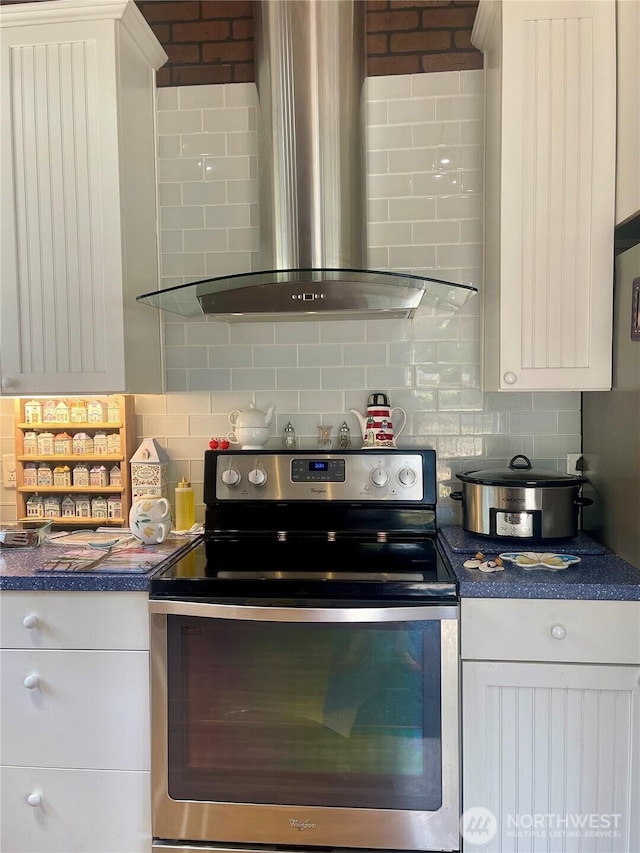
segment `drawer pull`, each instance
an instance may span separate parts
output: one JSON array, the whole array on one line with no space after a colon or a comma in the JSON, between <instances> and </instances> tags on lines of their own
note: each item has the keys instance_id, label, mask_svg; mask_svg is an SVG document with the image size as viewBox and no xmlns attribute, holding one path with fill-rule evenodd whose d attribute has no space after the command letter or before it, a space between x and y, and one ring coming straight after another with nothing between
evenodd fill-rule
<instances>
[{"instance_id":1,"label":"drawer pull","mask_svg":"<svg viewBox=\"0 0 640 853\"><path fill-rule=\"evenodd\" d=\"M567 635L567 631L565 627L560 624L554 624L551 628L551 634L554 639L560 640L564 639Z\"/></svg>"},{"instance_id":2,"label":"drawer pull","mask_svg":"<svg viewBox=\"0 0 640 853\"><path fill-rule=\"evenodd\" d=\"M26 799L29 806L33 807L37 807L42 806L43 801L42 794L33 792L29 794Z\"/></svg>"},{"instance_id":3,"label":"drawer pull","mask_svg":"<svg viewBox=\"0 0 640 853\"><path fill-rule=\"evenodd\" d=\"M30 674L24 680L24 686L28 689L33 689L38 687L40 682L38 675Z\"/></svg>"},{"instance_id":4,"label":"drawer pull","mask_svg":"<svg viewBox=\"0 0 640 853\"><path fill-rule=\"evenodd\" d=\"M33 629L38 627L38 618L36 614L28 614L23 620L23 626L27 629Z\"/></svg>"}]
</instances>

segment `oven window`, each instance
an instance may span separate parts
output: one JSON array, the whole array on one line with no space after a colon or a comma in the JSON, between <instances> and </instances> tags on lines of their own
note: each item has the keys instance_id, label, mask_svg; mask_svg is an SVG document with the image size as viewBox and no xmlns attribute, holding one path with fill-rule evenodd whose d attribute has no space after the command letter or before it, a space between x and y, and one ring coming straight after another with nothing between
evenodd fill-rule
<instances>
[{"instance_id":1,"label":"oven window","mask_svg":"<svg viewBox=\"0 0 640 853\"><path fill-rule=\"evenodd\" d=\"M436 810L442 803L441 685L441 638L439 621L341 625L237 621L192 617L168 616L168 722L169 796L181 800L398 809Z\"/></svg>"}]
</instances>

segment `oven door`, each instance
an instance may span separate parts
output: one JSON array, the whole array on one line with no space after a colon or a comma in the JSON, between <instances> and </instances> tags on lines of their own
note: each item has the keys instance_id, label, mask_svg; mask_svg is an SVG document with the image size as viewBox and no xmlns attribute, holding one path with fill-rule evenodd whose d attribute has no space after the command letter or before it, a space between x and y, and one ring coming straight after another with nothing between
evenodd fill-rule
<instances>
[{"instance_id":1,"label":"oven door","mask_svg":"<svg viewBox=\"0 0 640 853\"><path fill-rule=\"evenodd\" d=\"M456 605L360 606L357 602L287 606L151 600L153 834L156 839L400 850L457 850L459 843L459 788L458 609Z\"/></svg>"}]
</instances>

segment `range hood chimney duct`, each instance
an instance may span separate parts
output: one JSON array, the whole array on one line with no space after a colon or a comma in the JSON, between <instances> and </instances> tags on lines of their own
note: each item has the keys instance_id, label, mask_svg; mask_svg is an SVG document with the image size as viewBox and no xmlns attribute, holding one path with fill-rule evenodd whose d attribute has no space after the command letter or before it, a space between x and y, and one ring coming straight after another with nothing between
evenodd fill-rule
<instances>
[{"instance_id":1,"label":"range hood chimney duct","mask_svg":"<svg viewBox=\"0 0 640 853\"><path fill-rule=\"evenodd\" d=\"M261 244L261 265L263 269L365 269L366 263L365 158L365 2L328 2L324 0L263 0L255 5L255 51L259 100L258 159Z\"/></svg>"},{"instance_id":2,"label":"range hood chimney duct","mask_svg":"<svg viewBox=\"0 0 640 853\"><path fill-rule=\"evenodd\" d=\"M409 318L420 304L456 311L477 291L472 287L404 273L366 270L365 18L366 4L361 0L259 0L255 5L255 49L259 100L258 143L259 199L261 244L260 271L194 282L139 296L137 300L190 318L207 314L229 321L257 321L295 319Z\"/></svg>"}]
</instances>

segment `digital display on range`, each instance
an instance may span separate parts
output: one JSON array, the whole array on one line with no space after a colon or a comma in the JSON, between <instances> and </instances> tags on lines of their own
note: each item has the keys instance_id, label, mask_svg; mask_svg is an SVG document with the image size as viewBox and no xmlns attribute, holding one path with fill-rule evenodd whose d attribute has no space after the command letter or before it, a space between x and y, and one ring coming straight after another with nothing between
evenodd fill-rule
<instances>
[{"instance_id":1,"label":"digital display on range","mask_svg":"<svg viewBox=\"0 0 640 853\"><path fill-rule=\"evenodd\" d=\"M345 459L338 459L296 458L291 462L291 476L292 482L304 483L323 482L330 482L341 483L345 482Z\"/></svg>"}]
</instances>

